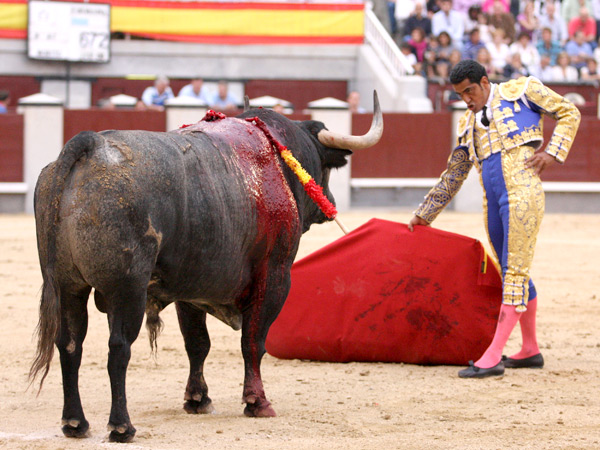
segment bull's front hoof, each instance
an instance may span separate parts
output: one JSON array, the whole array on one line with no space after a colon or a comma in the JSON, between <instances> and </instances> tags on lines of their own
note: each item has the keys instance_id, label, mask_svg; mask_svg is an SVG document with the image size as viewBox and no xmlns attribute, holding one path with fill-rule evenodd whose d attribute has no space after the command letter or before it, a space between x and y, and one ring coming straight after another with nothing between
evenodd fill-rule
<instances>
[{"instance_id":1,"label":"bull's front hoof","mask_svg":"<svg viewBox=\"0 0 600 450\"><path fill-rule=\"evenodd\" d=\"M88 437L89 424L86 419L81 420L75 419L62 419L62 431L65 436L71 438L84 438Z\"/></svg>"},{"instance_id":2,"label":"bull's front hoof","mask_svg":"<svg viewBox=\"0 0 600 450\"><path fill-rule=\"evenodd\" d=\"M130 424L125 424L117 426L109 423L108 428L107 426L109 432L110 430L109 439L110 442L123 443L127 443L132 441L136 433L136 429Z\"/></svg>"},{"instance_id":3,"label":"bull's front hoof","mask_svg":"<svg viewBox=\"0 0 600 450\"><path fill-rule=\"evenodd\" d=\"M246 406L244 410L244 415L248 417L276 417L276 413L269 402L265 399L253 399L253 402L248 401Z\"/></svg>"},{"instance_id":4,"label":"bull's front hoof","mask_svg":"<svg viewBox=\"0 0 600 450\"><path fill-rule=\"evenodd\" d=\"M189 400L185 401L183 409L189 414L209 414L213 413L215 409L210 398L204 397L201 401L193 400Z\"/></svg>"}]
</instances>

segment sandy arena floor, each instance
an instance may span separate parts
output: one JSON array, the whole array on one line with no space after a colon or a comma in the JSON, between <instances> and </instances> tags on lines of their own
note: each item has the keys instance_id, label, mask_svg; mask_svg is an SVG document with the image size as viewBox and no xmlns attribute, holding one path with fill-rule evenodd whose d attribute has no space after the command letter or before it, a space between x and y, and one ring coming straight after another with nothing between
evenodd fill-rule
<instances>
[{"instance_id":1,"label":"sandy arena floor","mask_svg":"<svg viewBox=\"0 0 600 450\"><path fill-rule=\"evenodd\" d=\"M209 322L212 344L205 371L216 413L208 416L190 416L181 409L188 372L187 359L172 305L162 313L166 328L160 338L157 362L151 357L145 327L134 346L128 373L129 412L139 433L127 449L181 450L206 448L217 449L506 449L600 449L600 278L600 215L547 215L544 219L532 271L539 294L538 335L547 364L543 370L513 370L497 379L463 380L456 377L458 367L373 363L334 364L279 360L265 355L262 369L266 392L279 416L272 419L250 419L243 416L242 393L243 367L238 334L213 318ZM92 433L88 439L74 440L63 437L60 428L62 397L59 362L56 355L42 393L36 397L36 389L27 389L27 375L34 351L33 339L41 282L32 216L0 216L0 421L0 449L73 449L124 448L122 444L107 443L106 425L110 406L109 378L106 372L108 329L105 317L90 303L90 321L80 376L81 395ZM434 226L486 241L480 214L462 214L445 212ZM335 224L318 225L303 237L299 258L342 236ZM406 212L354 212L339 215L351 230L374 216L406 223L412 215ZM520 343L518 328L509 341L507 352L517 351Z\"/></svg>"}]
</instances>

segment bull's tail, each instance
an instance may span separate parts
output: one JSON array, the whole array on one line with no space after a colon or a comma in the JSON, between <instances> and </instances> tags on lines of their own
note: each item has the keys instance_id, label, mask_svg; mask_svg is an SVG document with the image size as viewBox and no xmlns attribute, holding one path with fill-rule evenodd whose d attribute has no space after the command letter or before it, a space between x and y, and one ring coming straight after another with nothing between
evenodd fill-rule
<instances>
[{"instance_id":1,"label":"bull's tail","mask_svg":"<svg viewBox=\"0 0 600 450\"><path fill-rule=\"evenodd\" d=\"M43 282L39 312L39 319L36 331L37 337L37 350L29 374L30 383L34 382L37 376L41 373L40 390L48 373L54 352L54 345L58 338L60 330L61 320L60 288L56 276L56 237L58 230L60 205L65 183L75 163L85 154L89 154L99 145L103 144L103 138L95 132L86 131L79 134L68 141L55 162L47 166L41 173L36 186L34 200L34 207L36 222L38 249L43 278Z\"/></svg>"},{"instance_id":2,"label":"bull's tail","mask_svg":"<svg viewBox=\"0 0 600 450\"><path fill-rule=\"evenodd\" d=\"M158 351L157 342L158 337L163 328L163 322L159 315L160 312L164 306L157 301L149 300L146 307L146 326L148 333L149 341L153 357L156 358L157 352Z\"/></svg>"}]
</instances>

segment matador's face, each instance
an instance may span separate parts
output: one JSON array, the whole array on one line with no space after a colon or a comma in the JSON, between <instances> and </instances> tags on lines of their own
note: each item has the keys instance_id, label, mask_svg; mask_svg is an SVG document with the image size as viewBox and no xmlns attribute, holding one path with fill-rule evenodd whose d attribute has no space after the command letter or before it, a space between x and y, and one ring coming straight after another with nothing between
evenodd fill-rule
<instances>
[{"instance_id":1,"label":"matador's face","mask_svg":"<svg viewBox=\"0 0 600 450\"><path fill-rule=\"evenodd\" d=\"M476 113L482 110L488 99L490 92L490 84L488 79L484 76L479 83L472 82L467 78L461 82L453 85L454 90L458 93L461 98L467 105L468 109Z\"/></svg>"}]
</instances>

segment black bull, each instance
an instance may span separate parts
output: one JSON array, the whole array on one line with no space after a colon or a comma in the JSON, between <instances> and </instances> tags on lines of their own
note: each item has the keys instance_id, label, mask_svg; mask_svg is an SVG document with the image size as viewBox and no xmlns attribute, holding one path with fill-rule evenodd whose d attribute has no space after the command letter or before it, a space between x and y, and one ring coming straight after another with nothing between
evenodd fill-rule
<instances>
[{"instance_id":1,"label":"black bull","mask_svg":"<svg viewBox=\"0 0 600 450\"><path fill-rule=\"evenodd\" d=\"M213 410L202 368L211 344L206 326L206 313L212 314L235 329L242 329L242 348L245 370L243 393L246 415L255 417L276 415L265 395L259 369L268 330L282 308L290 287L290 272L302 232L327 219L308 196L294 173L286 166L263 131L244 118L258 116L277 140L289 148L331 201L328 183L330 169L343 166L351 149L366 148L379 140L383 127L377 97L372 128L365 136L345 136L330 132L317 121L294 122L270 110L250 110L236 118L206 121L168 133L128 131L81 132L67 143L57 159L42 171L35 190L35 213L38 245L43 281L38 329L38 349L30 374L33 380L40 371L43 380L48 372L55 344L59 350L64 394L62 429L66 436L84 437L89 427L79 397L78 374L87 327L87 299L93 287L96 307L107 315L110 330L108 368L111 383L112 405L108 424L112 441L127 442L136 434L126 407L125 377L132 344L138 336L145 312L152 347L161 325L158 312L174 301L190 364L184 407L188 413L205 413Z\"/></svg>"}]
</instances>

